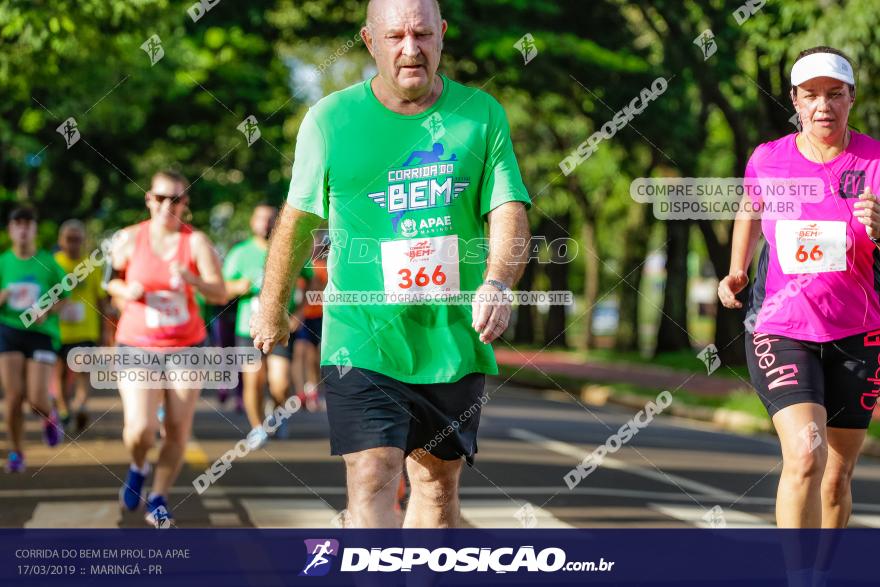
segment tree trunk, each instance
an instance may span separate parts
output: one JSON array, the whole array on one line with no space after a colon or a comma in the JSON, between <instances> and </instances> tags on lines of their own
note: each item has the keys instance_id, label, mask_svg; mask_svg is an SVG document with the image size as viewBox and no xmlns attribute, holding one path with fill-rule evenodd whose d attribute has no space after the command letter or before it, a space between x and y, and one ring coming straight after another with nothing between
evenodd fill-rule
<instances>
[{"instance_id":1,"label":"tree trunk","mask_svg":"<svg viewBox=\"0 0 880 587\"><path fill-rule=\"evenodd\" d=\"M567 238L569 233L566 229L571 224L571 215L567 213L561 216L556 217L552 221L545 223L546 228L544 232L549 248L549 257L550 263L544 266L545 272L549 280L549 291L560 291L567 290L569 285L569 273L570 267L567 246L560 246L561 240ZM544 346L568 347L566 332L566 306L560 305L551 305L548 310L544 331Z\"/></svg>"},{"instance_id":2,"label":"tree trunk","mask_svg":"<svg viewBox=\"0 0 880 587\"><path fill-rule=\"evenodd\" d=\"M666 247L667 254L666 265L666 280L664 290L663 312L660 319L655 355L659 353L691 349L687 326L687 262L690 226L690 221L666 221L668 241Z\"/></svg>"},{"instance_id":3,"label":"tree trunk","mask_svg":"<svg viewBox=\"0 0 880 587\"><path fill-rule=\"evenodd\" d=\"M594 256L598 248L598 242L594 218L584 218L582 230L582 238L584 250L580 254L585 266L584 303L587 311L584 317L586 321L585 338L585 345L588 350L595 348L595 337L593 331L593 316L598 297L600 271L599 262Z\"/></svg>"},{"instance_id":4,"label":"tree trunk","mask_svg":"<svg viewBox=\"0 0 880 587\"><path fill-rule=\"evenodd\" d=\"M652 206L641 206L637 208L632 208L629 215L629 220L623 239L622 273L624 282L619 289L619 320L617 334L615 340L615 350L624 352L640 350L639 324L640 290L642 271L648 251L648 244L650 221L652 214Z\"/></svg>"},{"instance_id":5,"label":"tree trunk","mask_svg":"<svg viewBox=\"0 0 880 587\"><path fill-rule=\"evenodd\" d=\"M715 337L714 342L719 352L719 357L724 364L731 365L745 365L745 349L742 341L744 310L734 310L726 309L718 301L715 325ZM711 221L699 221L699 227L703 236L713 268L719 280L728 274L730 261L730 243L732 239L733 223L729 222L726 227L728 235L727 242L723 243L719 240Z\"/></svg>"},{"instance_id":6,"label":"tree trunk","mask_svg":"<svg viewBox=\"0 0 880 587\"><path fill-rule=\"evenodd\" d=\"M536 341L535 332L535 305L519 305L516 309L516 320L514 329L513 340L513 344L526 344L531 345ZM537 262L536 260L530 260L525 267L523 274L515 289L525 291L532 291L534 280Z\"/></svg>"}]
</instances>

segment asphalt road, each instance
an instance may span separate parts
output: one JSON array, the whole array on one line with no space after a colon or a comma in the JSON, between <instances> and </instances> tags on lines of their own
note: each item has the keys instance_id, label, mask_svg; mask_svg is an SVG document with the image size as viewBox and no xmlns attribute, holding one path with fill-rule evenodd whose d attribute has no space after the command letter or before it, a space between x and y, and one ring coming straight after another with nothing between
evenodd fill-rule
<instances>
[{"instance_id":1,"label":"asphalt road","mask_svg":"<svg viewBox=\"0 0 880 587\"><path fill-rule=\"evenodd\" d=\"M773 436L742 436L719 431L709 426L665 416L658 417L572 490L562 479L590 451L602 444L636 413L629 409L585 406L560 392L537 392L490 380L488 388L492 399L484 408L476 466L464 470L461 489L463 522L474 527L692 527L699 526L756 527L772 525L775 491L781 466L780 450ZM330 456L325 414L299 412L291 418L291 439L271 441L265 448L236 460L229 471L202 494L196 492L191 481L247 433L246 419L228 406L220 407L213 392L206 392L199 403L193 438L186 452L186 463L169 502L178 527L207 527L314 528L339 526L345 503L342 459ZM0 474L0 527L145 527L141 514L120 513L116 496L129 463L120 438L123 411L117 394L99 391L91 401L94 423L84 434L50 450L40 443L40 422L29 416L26 424L28 471L21 475ZM854 484L855 508L852 526L880 527L880 461L865 457L858 466ZM5 448L5 428L0 434Z\"/></svg>"}]
</instances>

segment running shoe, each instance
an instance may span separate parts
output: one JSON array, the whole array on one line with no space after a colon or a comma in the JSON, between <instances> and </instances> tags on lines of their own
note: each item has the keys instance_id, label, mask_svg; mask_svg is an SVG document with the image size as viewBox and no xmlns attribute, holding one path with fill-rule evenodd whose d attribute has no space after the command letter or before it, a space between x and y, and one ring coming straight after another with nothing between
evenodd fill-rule
<instances>
[{"instance_id":1,"label":"running shoe","mask_svg":"<svg viewBox=\"0 0 880 587\"><path fill-rule=\"evenodd\" d=\"M146 477L149 472L149 465L145 465L147 469L146 474L141 473L133 464L129 468L127 476L123 485L120 489L119 496L121 506L129 511L135 511L140 507L141 501L141 494Z\"/></svg>"},{"instance_id":2,"label":"running shoe","mask_svg":"<svg viewBox=\"0 0 880 587\"><path fill-rule=\"evenodd\" d=\"M64 433L59 420L57 412L53 410L50 416L44 419L43 437L44 441L50 448L58 445L63 437Z\"/></svg>"},{"instance_id":3,"label":"running shoe","mask_svg":"<svg viewBox=\"0 0 880 587\"><path fill-rule=\"evenodd\" d=\"M160 495L151 496L147 501L145 519L148 523L159 529L165 529L171 527L174 521L164 497Z\"/></svg>"},{"instance_id":4,"label":"running shoe","mask_svg":"<svg viewBox=\"0 0 880 587\"><path fill-rule=\"evenodd\" d=\"M5 466L5 471L8 473L23 473L25 470L25 463L23 455L16 451L11 451L8 456Z\"/></svg>"},{"instance_id":5,"label":"running shoe","mask_svg":"<svg viewBox=\"0 0 880 587\"><path fill-rule=\"evenodd\" d=\"M318 412L320 409L320 405L318 392L318 388L313 384L306 384L304 394L305 398L305 402L304 404L308 412Z\"/></svg>"},{"instance_id":6,"label":"running shoe","mask_svg":"<svg viewBox=\"0 0 880 587\"><path fill-rule=\"evenodd\" d=\"M76 430L77 434L82 434L86 429L88 425L89 419L88 413L83 410L79 410L76 415Z\"/></svg>"},{"instance_id":7,"label":"running shoe","mask_svg":"<svg viewBox=\"0 0 880 587\"><path fill-rule=\"evenodd\" d=\"M68 411L60 411L58 412L61 424L66 432L67 430L72 418Z\"/></svg>"},{"instance_id":8,"label":"running shoe","mask_svg":"<svg viewBox=\"0 0 880 587\"><path fill-rule=\"evenodd\" d=\"M251 450L257 450L264 447L269 440L269 436L265 429L261 426L257 426L250 431L247 436L247 444Z\"/></svg>"}]
</instances>

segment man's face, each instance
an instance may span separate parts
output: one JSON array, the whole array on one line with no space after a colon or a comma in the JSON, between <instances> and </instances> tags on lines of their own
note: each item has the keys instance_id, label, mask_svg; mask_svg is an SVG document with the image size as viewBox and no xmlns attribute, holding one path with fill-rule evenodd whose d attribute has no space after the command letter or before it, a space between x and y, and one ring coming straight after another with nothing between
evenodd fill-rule
<instances>
[{"instance_id":1,"label":"man's face","mask_svg":"<svg viewBox=\"0 0 880 587\"><path fill-rule=\"evenodd\" d=\"M380 76L399 96L412 100L420 98L431 92L439 64L442 48L442 40L447 28L446 21L440 19L432 0L376 0L367 26L362 31L362 36L376 63Z\"/></svg>"},{"instance_id":2,"label":"man's face","mask_svg":"<svg viewBox=\"0 0 880 587\"><path fill-rule=\"evenodd\" d=\"M80 256L80 254L84 240L84 234L78 228L66 228L59 236L59 247L68 257L76 259Z\"/></svg>"},{"instance_id":3,"label":"man's face","mask_svg":"<svg viewBox=\"0 0 880 587\"><path fill-rule=\"evenodd\" d=\"M266 239L268 238L274 225L277 215L276 210L268 206L258 206L253 212L250 223L250 227L254 236Z\"/></svg>"},{"instance_id":4,"label":"man's face","mask_svg":"<svg viewBox=\"0 0 880 587\"><path fill-rule=\"evenodd\" d=\"M818 77L807 81L797 87L794 105L798 111L805 130L820 138L825 138L841 134L846 131L849 114L853 104L854 97L850 92L849 86L844 82L828 77Z\"/></svg>"},{"instance_id":5,"label":"man's face","mask_svg":"<svg viewBox=\"0 0 880 587\"><path fill-rule=\"evenodd\" d=\"M35 241L37 229L37 223L32 220L26 220L22 219L9 222L8 227L9 236L13 244L20 246L32 245Z\"/></svg>"}]
</instances>

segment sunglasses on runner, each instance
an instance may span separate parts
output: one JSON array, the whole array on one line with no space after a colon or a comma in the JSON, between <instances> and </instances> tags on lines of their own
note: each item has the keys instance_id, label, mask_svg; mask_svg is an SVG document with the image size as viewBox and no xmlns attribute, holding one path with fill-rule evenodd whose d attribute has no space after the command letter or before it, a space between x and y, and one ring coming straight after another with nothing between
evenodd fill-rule
<instances>
[{"instance_id":1,"label":"sunglasses on runner","mask_svg":"<svg viewBox=\"0 0 880 587\"><path fill-rule=\"evenodd\" d=\"M171 200L171 205L173 206L179 204L182 200L185 194L174 194L176 195L161 194L150 192L150 194L161 207L165 200Z\"/></svg>"}]
</instances>

